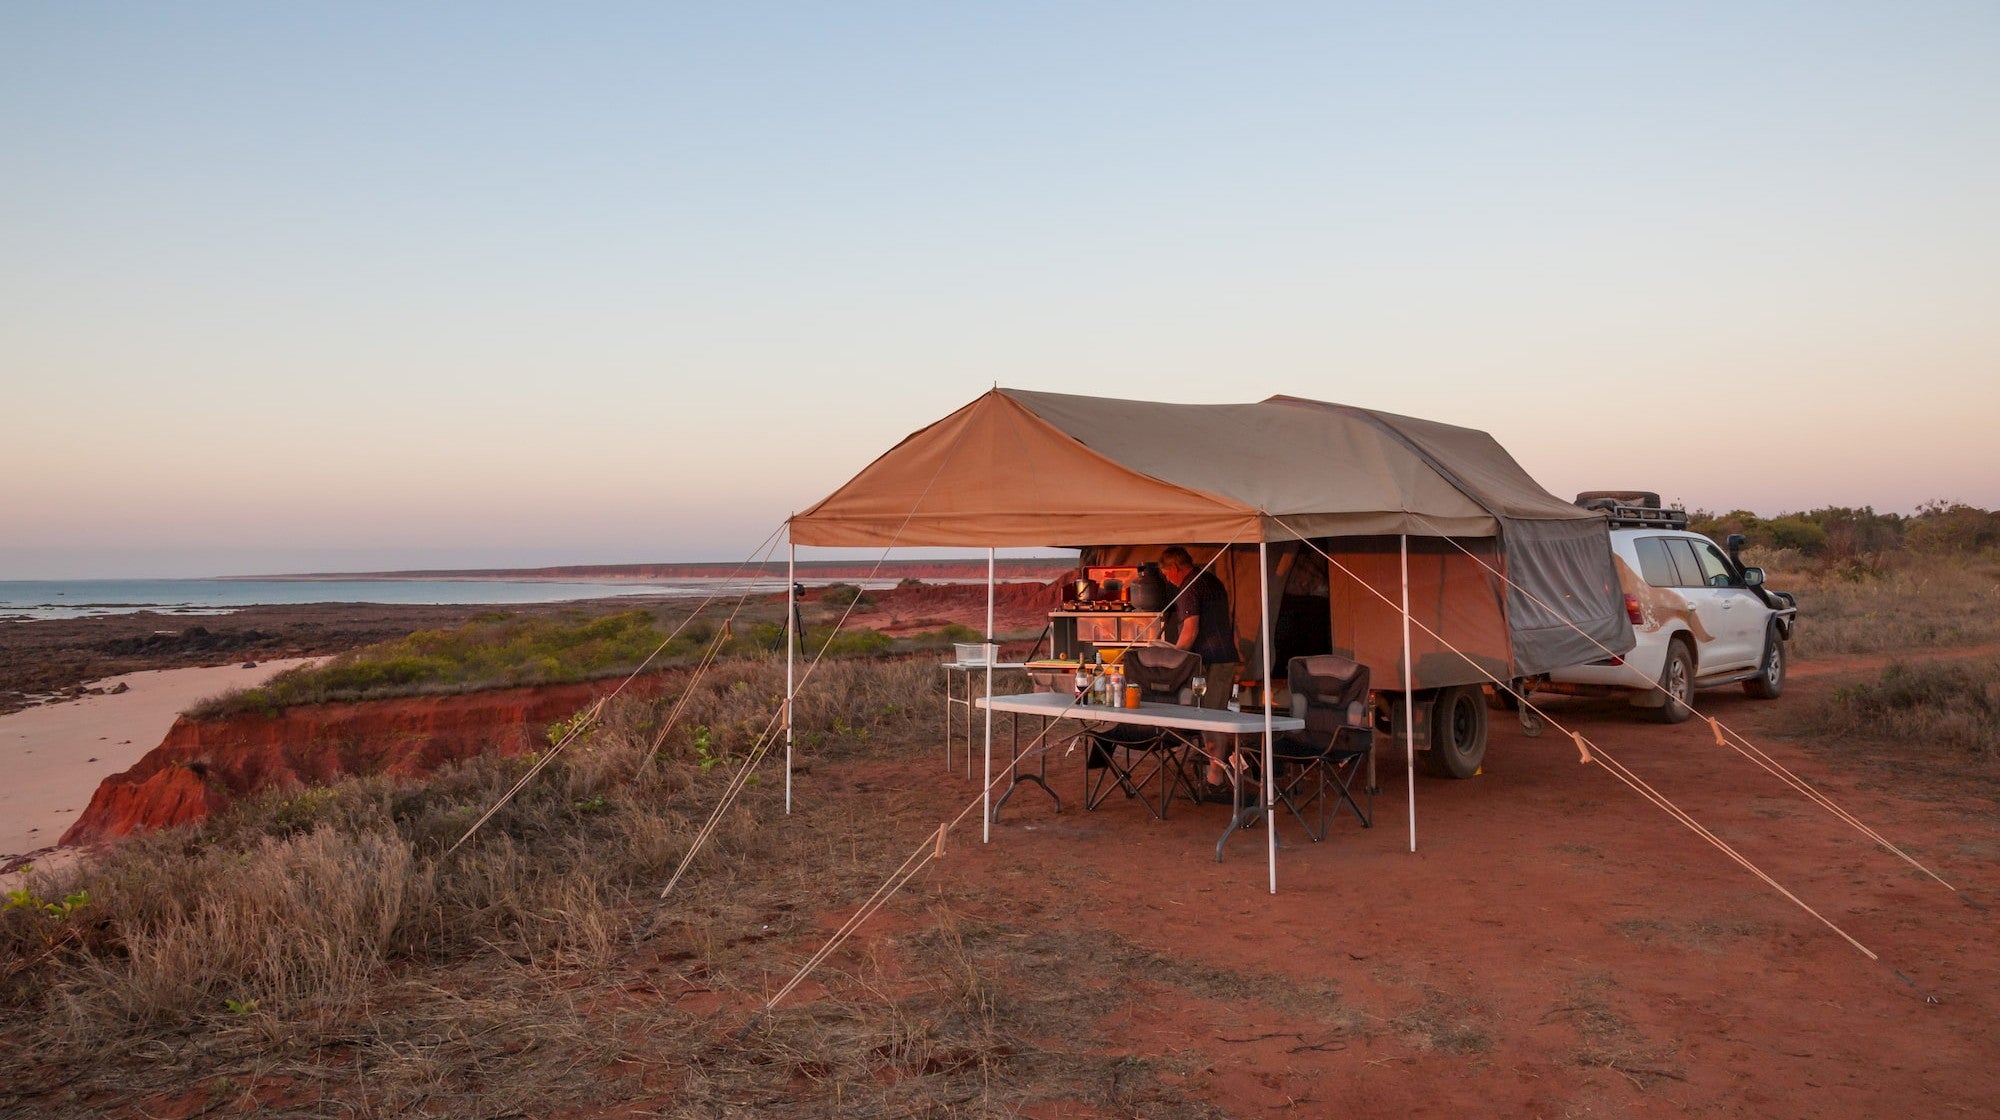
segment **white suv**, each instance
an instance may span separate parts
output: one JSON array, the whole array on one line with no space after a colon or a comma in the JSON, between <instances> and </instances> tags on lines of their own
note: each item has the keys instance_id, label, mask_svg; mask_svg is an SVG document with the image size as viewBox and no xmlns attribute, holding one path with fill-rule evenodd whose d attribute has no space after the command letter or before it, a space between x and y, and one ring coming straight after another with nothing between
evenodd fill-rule
<instances>
[{"instance_id":1,"label":"white suv","mask_svg":"<svg viewBox=\"0 0 2000 1120\"><path fill-rule=\"evenodd\" d=\"M1688 719L1693 689L1741 683L1750 697L1776 699L1785 684L1786 648L1796 622L1796 604L1791 596L1764 588L1764 571L1740 563L1741 536L1731 535L1727 554L1707 537L1687 530L1685 512L1660 508L1657 495L1640 492L1591 492L1577 496L1578 505L1603 510L1610 519L1612 546L1636 643L1626 654L1556 671L1523 682L1524 690L1579 695L1629 695L1632 706L1651 709L1665 723Z\"/></svg>"}]
</instances>

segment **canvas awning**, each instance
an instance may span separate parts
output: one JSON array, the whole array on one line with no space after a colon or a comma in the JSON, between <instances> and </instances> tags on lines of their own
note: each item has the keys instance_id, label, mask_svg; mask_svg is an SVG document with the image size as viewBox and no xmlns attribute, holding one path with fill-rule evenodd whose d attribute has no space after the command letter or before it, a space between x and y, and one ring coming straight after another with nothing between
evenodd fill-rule
<instances>
[{"instance_id":1,"label":"canvas awning","mask_svg":"<svg viewBox=\"0 0 2000 1120\"><path fill-rule=\"evenodd\" d=\"M1173 539L1254 541L1293 539L1277 518L1310 536L1386 534L1489 536L1497 532L1494 515L1425 460L1383 414L1282 397L1256 404L1184 405L997 389L902 441L829 497L792 519L793 540L811 546L1128 544ZM1489 472L1511 510L1540 489L1483 433L1432 426L1484 441L1510 467ZM1545 516L1569 517L1584 512L1550 500Z\"/></svg>"},{"instance_id":2,"label":"canvas awning","mask_svg":"<svg viewBox=\"0 0 2000 1120\"><path fill-rule=\"evenodd\" d=\"M1373 537L1500 537L1510 586L1505 607L1510 650L1494 651L1523 675L1594 659L1630 646L1603 516L1548 495L1488 433L1410 417L1284 396L1253 404L1187 405L996 389L900 442L823 501L790 520L792 542L810 546L1080 546Z\"/></svg>"}]
</instances>

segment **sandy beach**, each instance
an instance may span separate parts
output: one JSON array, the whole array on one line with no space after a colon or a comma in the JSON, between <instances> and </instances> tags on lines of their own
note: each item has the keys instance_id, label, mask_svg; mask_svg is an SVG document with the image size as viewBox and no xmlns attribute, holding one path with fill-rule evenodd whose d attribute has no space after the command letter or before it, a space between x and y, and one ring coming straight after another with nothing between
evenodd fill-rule
<instances>
[{"instance_id":1,"label":"sandy beach","mask_svg":"<svg viewBox=\"0 0 2000 1120\"><path fill-rule=\"evenodd\" d=\"M250 687L309 659L294 658L259 662L251 669L240 665L136 672L92 682L93 686L111 690L123 683L128 691L85 696L73 701L45 705L0 716L0 770L7 778L0 786L0 867L22 856L48 849L86 806L102 779L130 767L162 740L180 712L194 702L235 688Z\"/></svg>"}]
</instances>

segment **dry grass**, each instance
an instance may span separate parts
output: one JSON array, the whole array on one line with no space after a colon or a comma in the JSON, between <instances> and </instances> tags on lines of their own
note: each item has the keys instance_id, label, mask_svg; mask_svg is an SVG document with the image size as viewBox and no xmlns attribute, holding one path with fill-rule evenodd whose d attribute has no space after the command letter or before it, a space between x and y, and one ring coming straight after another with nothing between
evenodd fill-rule
<instances>
[{"instance_id":1,"label":"dry grass","mask_svg":"<svg viewBox=\"0 0 2000 1120\"><path fill-rule=\"evenodd\" d=\"M1574 982L1564 993L1564 1003L1544 1014L1542 1022L1566 1022L1577 1031L1578 1043L1568 1056L1576 1066L1613 1070L1639 1088L1661 1081L1685 1081L1688 1075L1678 1062L1679 1046L1651 1044L1623 1017L1616 1012L1610 1001L1618 985L1611 977L1593 973Z\"/></svg>"},{"instance_id":2,"label":"dry grass","mask_svg":"<svg viewBox=\"0 0 2000 1120\"><path fill-rule=\"evenodd\" d=\"M715 676L690 700L686 725L667 737L659 764L640 768L667 702L614 704L604 726L582 741L450 860L442 852L517 776L528 760L481 759L412 786L372 778L244 804L203 830L143 837L68 875L31 877L29 890L45 899L85 892L89 901L66 918L16 906L0 922L0 970L6 999L21 1016L12 1087L44 1085L59 1071L73 1071L62 1089L77 1099L185 1084L193 1071L268 1065L273 1053L307 1060L283 1076L331 1089L350 1064L369 1071L369 1107L387 1112L462 1099L471 1068L515 1052L561 1051L563 1068L605 1049L600 1033L585 1029L575 993L619 977L634 926L768 716L782 687L782 667L747 661ZM879 877L880 841L865 843L848 875L805 872L776 832L751 827L772 809L774 782L752 787L702 856L705 886L688 892L669 951L700 958L716 974L740 965L734 947L750 913L836 905ZM859 740L840 727L890 728L917 718L895 700L917 669L885 666L877 673L833 664L822 698L800 703L800 723L822 750L852 749ZM584 1082L557 1076L545 1091L556 1099ZM754 865L756 890L733 889L735 878ZM138 1060L165 1047L187 1061Z\"/></svg>"},{"instance_id":3,"label":"dry grass","mask_svg":"<svg viewBox=\"0 0 2000 1120\"><path fill-rule=\"evenodd\" d=\"M1425 988L1421 1004L1391 1020L1390 1026L1417 1050L1459 1055L1484 1053L1493 1049L1491 1026L1485 1015L1472 1000L1433 988Z\"/></svg>"},{"instance_id":4,"label":"dry grass","mask_svg":"<svg viewBox=\"0 0 2000 1120\"><path fill-rule=\"evenodd\" d=\"M1969 760L1988 767L2000 762L2000 657L1951 661L1932 661L1890 664L1874 683L1859 683L1835 689L1828 704L1805 715L1808 731L1820 742L1899 743L1906 751Z\"/></svg>"},{"instance_id":5,"label":"dry grass","mask_svg":"<svg viewBox=\"0 0 2000 1120\"><path fill-rule=\"evenodd\" d=\"M1165 1066L1089 1047L1094 1024L1139 986L1165 984L1193 999L1265 994L1345 1030L1333 992L1300 995L1278 980L1183 968L1109 934L1032 930L980 917L965 901L918 889L901 906L921 908L915 933L860 941L832 957L808 990L739 1039L741 1022L681 1009L686 1000L755 1006L826 936L825 918L863 898L936 822L890 799L824 798L775 830L754 823L776 815L777 776L751 787L668 905L654 899L729 776L768 725L782 687L783 665L754 659L723 664L697 690L654 764L641 766L675 697L612 704L603 725L562 756L454 857L443 851L530 763L484 757L414 784L371 778L245 803L202 829L141 837L72 872L29 880L42 899L87 891L87 900L65 918L19 906L0 915L0 995L10 1012L0 1036L0 1112L110 1117L250 1108L282 1117L549 1115L607 1097L651 1101L660 1115L1013 1116L1033 1100L1095 1100L1120 1113L1196 1118L1220 1113L1160 1079ZM931 661L827 663L797 705L802 764L898 755L936 734L936 669ZM1090 982L1046 983L1047 977L1087 967Z\"/></svg>"},{"instance_id":6,"label":"dry grass","mask_svg":"<svg viewBox=\"0 0 2000 1120\"><path fill-rule=\"evenodd\" d=\"M1798 598L1801 623L1793 648L1798 657L1894 652L2000 643L2000 563L1991 558L1913 554L1899 557L1896 566L1875 568L1805 566L1794 553L1765 557L1772 569L1771 586L1793 593Z\"/></svg>"},{"instance_id":7,"label":"dry grass","mask_svg":"<svg viewBox=\"0 0 2000 1120\"><path fill-rule=\"evenodd\" d=\"M769 726L783 691L783 663L755 657L721 663L692 694L679 724L661 737L660 721L678 697L613 703L602 726L576 744L453 858L442 853L530 762L481 758L415 784L370 778L245 804L201 830L142 838L75 872L31 881L40 898L89 897L65 917L21 906L0 913L0 1115L131 1116L256 1108L271 1116L537 1116L616 1099L658 1116L1003 1117L1044 1111L1200 1119L1223 1114L1201 1097L1200 1075L1221 1058L1190 1049L1142 1058L1102 1044L1106 1019L1151 1005L1257 1007L1316 1048L1369 1036L1405 1051L1476 1057L1506 1047L1505 1027L1468 994L1387 978L1408 991L1395 1010L1366 1015L1331 982L1188 964L1097 924L1086 882L1019 922L999 897L938 877L921 880L782 1007L739 1034L754 1009L937 823L922 799L875 786L869 795L808 798L782 829L757 825L777 815L778 769L771 759L666 906L655 897L729 778ZM829 661L798 698L800 767L829 784L936 748L939 679L932 659ZM1679 1077L1672 1047L1642 1039L1618 1016L1612 988L1590 980L1550 1012L1578 1030L1572 1062L1641 1083ZM1738 929L1638 925L1620 932L1708 951ZM1952 694L1918 689L1935 706Z\"/></svg>"},{"instance_id":8,"label":"dry grass","mask_svg":"<svg viewBox=\"0 0 2000 1120\"><path fill-rule=\"evenodd\" d=\"M1754 924L1740 920L1730 921L1707 919L1690 922L1640 918L1624 920L1614 923L1613 928L1623 936L1641 943L1664 941L1710 955L1720 955L1727 943L1755 936L1762 931Z\"/></svg>"}]
</instances>

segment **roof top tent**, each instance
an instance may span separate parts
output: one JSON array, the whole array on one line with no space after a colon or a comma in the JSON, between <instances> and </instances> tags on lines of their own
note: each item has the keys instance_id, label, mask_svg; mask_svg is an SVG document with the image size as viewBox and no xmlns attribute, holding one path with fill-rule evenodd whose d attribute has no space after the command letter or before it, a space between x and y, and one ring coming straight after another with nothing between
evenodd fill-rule
<instances>
[{"instance_id":1,"label":"roof top tent","mask_svg":"<svg viewBox=\"0 0 2000 1120\"><path fill-rule=\"evenodd\" d=\"M1378 686L1405 693L1405 744L1415 753L1408 687L1434 689L1525 676L1623 651L1632 644L1603 516L1548 495L1486 432L1286 395L1251 404L1187 405L996 389L903 440L789 525L792 546L1067 546L1110 561L1153 555L1171 543L1190 545L1199 562L1221 554L1217 569L1231 592L1248 675L1269 676L1263 618L1281 607L1287 587L1312 591L1323 578L1333 647L1368 665ZM1404 640L1410 622L1431 632Z\"/></svg>"}]
</instances>

